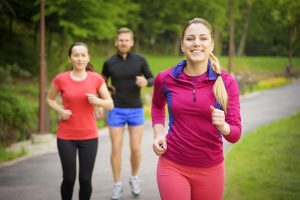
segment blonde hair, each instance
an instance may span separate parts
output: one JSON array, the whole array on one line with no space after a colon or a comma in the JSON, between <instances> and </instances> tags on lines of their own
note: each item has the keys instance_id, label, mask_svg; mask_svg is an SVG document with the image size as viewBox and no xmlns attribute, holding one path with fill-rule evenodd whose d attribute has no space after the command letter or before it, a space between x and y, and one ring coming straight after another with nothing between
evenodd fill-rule
<instances>
[{"instance_id":1,"label":"blonde hair","mask_svg":"<svg viewBox=\"0 0 300 200\"><path fill-rule=\"evenodd\" d=\"M210 53L209 58L211 62L212 69L218 74L218 76L213 87L213 92L216 99L221 105L225 113L226 113L227 108L228 104L228 95L225 86L224 82L221 76L221 70L218 59L217 58L213 53ZM198 23L202 24L209 29L211 38L212 38L213 41L214 32L212 27L209 22L201 18L194 18L186 23L183 29L181 39L183 41L186 29L192 24L196 24Z\"/></svg>"},{"instance_id":2,"label":"blonde hair","mask_svg":"<svg viewBox=\"0 0 300 200\"><path fill-rule=\"evenodd\" d=\"M123 27L119 28L119 29L117 33L118 36L123 33L130 33L133 39L134 37L134 35L132 30L126 27Z\"/></svg>"}]
</instances>

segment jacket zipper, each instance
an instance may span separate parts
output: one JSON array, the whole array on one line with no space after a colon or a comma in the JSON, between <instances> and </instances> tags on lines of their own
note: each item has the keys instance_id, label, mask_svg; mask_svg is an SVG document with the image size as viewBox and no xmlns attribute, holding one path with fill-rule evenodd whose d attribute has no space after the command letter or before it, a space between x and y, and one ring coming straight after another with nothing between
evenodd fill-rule
<instances>
[{"instance_id":1,"label":"jacket zipper","mask_svg":"<svg viewBox=\"0 0 300 200\"><path fill-rule=\"evenodd\" d=\"M196 90L194 85L187 81L182 80L175 77L171 74L169 74L171 77L181 82L184 82L189 84L192 85L193 89L192 92L193 98L193 102L196 102Z\"/></svg>"},{"instance_id":2,"label":"jacket zipper","mask_svg":"<svg viewBox=\"0 0 300 200\"><path fill-rule=\"evenodd\" d=\"M195 87L192 92L193 94L193 101L196 102L196 95L195 94L196 92Z\"/></svg>"}]
</instances>

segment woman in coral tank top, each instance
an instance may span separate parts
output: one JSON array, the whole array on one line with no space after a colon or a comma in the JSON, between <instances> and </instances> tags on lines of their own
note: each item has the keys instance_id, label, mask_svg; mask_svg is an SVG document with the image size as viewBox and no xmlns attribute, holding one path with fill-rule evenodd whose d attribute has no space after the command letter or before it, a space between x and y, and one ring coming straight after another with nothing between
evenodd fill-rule
<instances>
[{"instance_id":1,"label":"woman in coral tank top","mask_svg":"<svg viewBox=\"0 0 300 200\"><path fill-rule=\"evenodd\" d=\"M92 175L97 152L98 142L98 130L94 113L95 106L99 106L108 109L113 109L113 103L104 80L98 73L94 72L90 60L90 56L88 52L88 48L86 44L79 42L71 45L68 53L72 68L70 71L59 73L53 80L47 96L47 103L60 117L57 133L57 145L62 167L63 175L63 180L61 186L61 196L63 200L72 200L73 189L76 178L76 158L78 152L79 164L79 182L80 186L79 197L80 200L89 200L92 192ZM55 98L60 94L63 105L59 105Z\"/></svg>"}]
</instances>

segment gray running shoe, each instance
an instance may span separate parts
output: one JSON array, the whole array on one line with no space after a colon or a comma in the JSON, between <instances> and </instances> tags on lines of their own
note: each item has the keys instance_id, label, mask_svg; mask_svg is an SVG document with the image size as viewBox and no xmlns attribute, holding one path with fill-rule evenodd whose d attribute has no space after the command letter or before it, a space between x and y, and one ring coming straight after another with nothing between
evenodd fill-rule
<instances>
[{"instance_id":1,"label":"gray running shoe","mask_svg":"<svg viewBox=\"0 0 300 200\"><path fill-rule=\"evenodd\" d=\"M131 191L134 196L138 196L139 195L141 191L141 187L140 183L141 183L140 179L136 176L134 177L130 177L129 183L131 187Z\"/></svg>"},{"instance_id":2,"label":"gray running shoe","mask_svg":"<svg viewBox=\"0 0 300 200\"><path fill-rule=\"evenodd\" d=\"M114 184L112 190L112 194L111 199L114 200L119 200L121 198L123 189L122 184Z\"/></svg>"}]
</instances>

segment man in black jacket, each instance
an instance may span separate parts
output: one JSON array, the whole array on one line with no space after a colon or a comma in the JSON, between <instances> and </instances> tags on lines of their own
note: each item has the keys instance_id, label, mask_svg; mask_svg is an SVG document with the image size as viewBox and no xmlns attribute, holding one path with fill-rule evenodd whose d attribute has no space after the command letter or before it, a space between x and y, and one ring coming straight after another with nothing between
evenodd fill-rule
<instances>
[{"instance_id":1,"label":"man in black jacket","mask_svg":"<svg viewBox=\"0 0 300 200\"><path fill-rule=\"evenodd\" d=\"M153 75L148 66L146 59L142 56L134 53L130 51L134 44L133 32L129 29L125 27L119 29L115 44L118 50L117 54L116 54L104 62L102 73L106 81L111 77L111 84L114 91L113 93L114 109L109 111L107 121L109 128L110 137L112 144L111 162L114 181L112 195L112 199L121 199L123 189L121 179L121 160L123 141L124 137L125 125L127 124L130 137L130 146L131 154L130 158L131 164L131 175L129 181L131 187L131 191L134 196L138 196L141 191L140 180L137 175L141 160L141 145L144 128L144 113L141 96L141 87L149 86L153 86Z\"/></svg>"}]
</instances>

